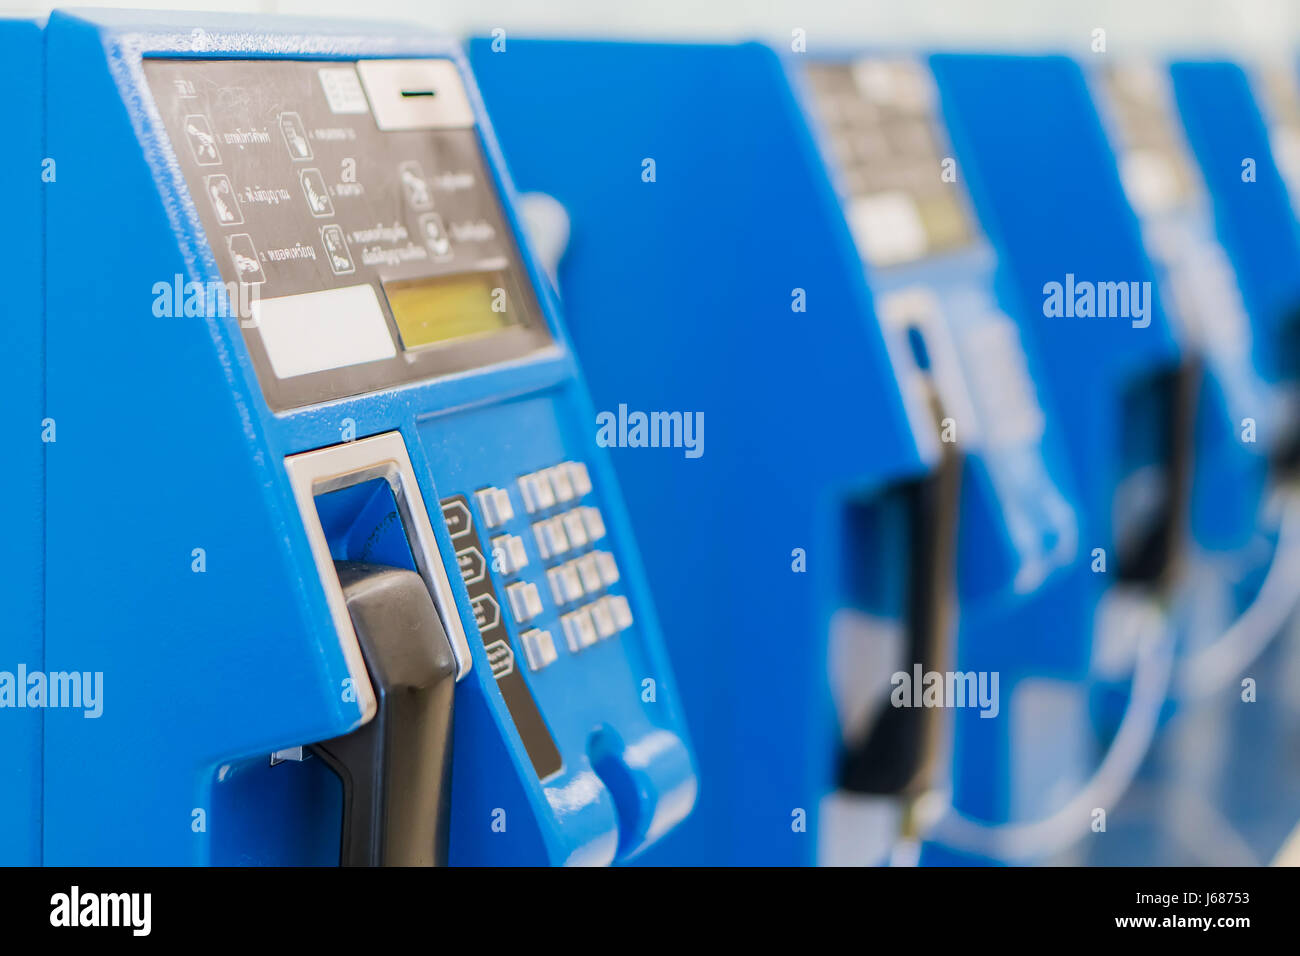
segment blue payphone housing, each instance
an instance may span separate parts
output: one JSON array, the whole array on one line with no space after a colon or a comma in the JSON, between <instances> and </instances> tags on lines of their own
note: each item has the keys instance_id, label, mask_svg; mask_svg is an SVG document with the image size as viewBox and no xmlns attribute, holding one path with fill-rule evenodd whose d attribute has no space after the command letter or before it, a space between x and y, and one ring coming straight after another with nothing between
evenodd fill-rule
<instances>
[{"instance_id":1,"label":"blue payphone housing","mask_svg":"<svg viewBox=\"0 0 1300 956\"><path fill-rule=\"evenodd\" d=\"M1182 471L1187 453L1181 356L1155 291L1135 219L1127 207L1114 162L1079 67L1064 57L939 55L930 58L954 152L983 225L1000 257L999 285L1008 313L1019 319L1022 339L1034 362L1049 428L1062 436L1080 520L1079 553L1072 565L1025 601L990 602L967 613L964 633L999 635L1010 653L1002 687L1015 687L1007 707L1010 727L976 727L955 759L954 804L960 812L989 821L1034 817L1056 808L1063 795L1046 787L1080 778L1087 768L1069 765L1085 750L1044 729L1081 727L1078 687L1088 676L1099 609L1112 581L1159 586L1171 567L1182 506ZM1114 310L1058 308L1052 293L1072 298L1104 283L1122 283L1146 300L1140 309ZM1011 735L1038 741L1033 760L1010 762ZM1015 772L1034 770L1042 783L1037 788L1016 785Z\"/></svg>"},{"instance_id":2,"label":"blue payphone housing","mask_svg":"<svg viewBox=\"0 0 1300 956\"><path fill-rule=\"evenodd\" d=\"M914 426L832 187L778 58L765 47L497 40L473 41L469 54L513 173L523 189L545 192L563 203L573 225L557 281L598 409L623 416L638 412L699 413L707 427L700 455L624 442L611 453L634 518L700 758L701 790L697 813L644 859L653 863L794 864L815 861L820 802L835 788L838 733L827 678L827 636L837 611L847 608L883 622L905 618L915 499L909 489L939 460L934 424Z\"/></svg>"},{"instance_id":3,"label":"blue payphone housing","mask_svg":"<svg viewBox=\"0 0 1300 956\"><path fill-rule=\"evenodd\" d=\"M386 711L359 593L344 576L378 567L410 584L454 678L449 862L606 863L636 855L690 813L696 790L693 760L645 579L607 455L595 442L594 415L553 296L518 233L511 188L466 63L453 43L405 27L142 13L54 13L44 28L47 153L57 161L57 183L46 188L46 405L59 436L46 453L47 542L44 667L98 681L102 712L50 707L44 713L44 797L39 832L46 863L331 863L340 860L340 778L302 748L340 738Z\"/></svg>"},{"instance_id":4,"label":"blue payphone housing","mask_svg":"<svg viewBox=\"0 0 1300 956\"><path fill-rule=\"evenodd\" d=\"M1292 312L1300 298L1281 264L1297 254L1294 223L1259 115L1241 69L1227 64L1180 64L1172 67L1146 62L1128 62L1093 71L1092 87L1121 160L1125 186L1156 264L1164 297L1178 321L1179 335L1205 366L1196 415L1196 460L1189 493L1190 585L1179 604L1186 605L1186 641L1193 648L1227 629L1255 596L1274 550L1274 520L1267 509L1271 480L1286 471L1297 427L1295 383L1286 356L1295 350ZM1231 178L1222 173L1229 153L1239 154Z\"/></svg>"},{"instance_id":5,"label":"blue payphone housing","mask_svg":"<svg viewBox=\"0 0 1300 956\"><path fill-rule=\"evenodd\" d=\"M975 220L953 160L943 153L933 81L923 60L895 56L813 60L804 68L793 59L788 64L827 157L889 335L903 353L902 340L915 347L918 336L924 355L910 364L902 357L894 364L930 367L947 409L959 414L953 422L970 470L963 513L973 525L962 537L967 573L958 581L961 601L1008 586L1022 593L1033 589L1074 554L1077 532L1073 509L1057 486L1064 469L1060 442L1043 430L1043 413L1016 325L997 308L997 256ZM892 136L924 153L891 157L882 144ZM893 128L883 106L894 106ZM945 174L944 161L954 164L950 177ZM915 168L934 175L914 176ZM910 211L902 201L914 198ZM906 184L919 194L910 198Z\"/></svg>"},{"instance_id":6,"label":"blue payphone housing","mask_svg":"<svg viewBox=\"0 0 1300 956\"><path fill-rule=\"evenodd\" d=\"M1128 191L1143 223L1149 249L1161 265L1167 300L1176 300L1186 338L1204 355L1210 379L1197 441L1204 454L1192 487L1192 527L1198 541L1212 551L1240 551L1258 528L1269 463L1283 459L1296 426L1295 376L1286 369L1294 331L1289 327L1300 293L1282 264L1300 253L1284 190L1271 157L1260 117L1240 69L1226 64L1176 64L1169 74L1158 64L1133 63L1111 69L1093 83L1101 103L1108 105L1117 146L1123 150ZM1227 157L1217 141L1232 142L1232 152L1241 152L1231 184L1220 170ZM1214 136L1205 128L1213 116Z\"/></svg>"},{"instance_id":7,"label":"blue payphone housing","mask_svg":"<svg viewBox=\"0 0 1300 956\"><path fill-rule=\"evenodd\" d=\"M1241 708L1235 689L1275 668L1266 654L1294 611L1298 508L1289 486L1294 476L1297 418L1295 368L1297 307L1295 198L1287 196L1285 127L1299 90L1294 65L1270 70L1212 60L1173 63L1123 61L1092 73L1092 86L1122 161L1124 181L1182 337L1205 366L1197 413L1195 466L1192 474L1185 584L1176 592L1172 618L1179 632L1180 652L1169 713L1181 709L1157 779L1173 792L1190 785L1214 802L1242 835L1242 846L1270 847L1289 824L1288 811L1258 796L1274 792L1274 765L1250 765L1271 722L1253 708ZM1223 743L1199 749L1195 762L1183 755L1178 739L1200 738L1213 726ZM1142 857L1150 848L1130 841L1105 847L1109 860ZM1113 691L1098 698L1101 722L1112 721L1122 695ZM1177 801L1155 805L1166 820L1178 818ZM1240 786L1244 768L1254 782L1250 788Z\"/></svg>"},{"instance_id":8,"label":"blue payphone housing","mask_svg":"<svg viewBox=\"0 0 1300 956\"><path fill-rule=\"evenodd\" d=\"M1019 314L1032 317L1022 330L1027 346L1041 361L1044 389L1057 412L1087 518L1080 542L1114 551L1124 530L1125 509L1115 501L1117 485L1142 467L1153 451L1165 451L1171 434L1142 434L1153 419L1120 413L1146 409L1159 395L1134 392L1179 365L1180 353L1155 289L1140 287L1123 315L1089 317L1082 307L1056 315L1056 294L1074 290L1077 304L1087 300L1086 274L1151 283L1151 270L1142 250L1136 221L1125 201L1116 168L1080 69L1067 58L953 55L931 57L948 129L985 229L1004 255L1006 296L1024 304ZM1013 113L1020 108L1035 122L1023 122ZM1156 463L1161 472L1173 466L1167 460ZM1111 301L1124 311L1123 297Z\"/></svg>"},{"instance_id":9,"label":"blue payphone housing","mask_svg":"<svg viewBox=\"0 0 1300 956\"><path fill-rule=\"evenodd\" d=\"M1286 185L1274 159L1268 130L1244 68L1222 61L1186 61L1171 64L1170 75L1187 140L1200 165L1212 202L1217 233L1238 277L1242 295L1256 331L1251 357L1263 380L1280 388L1286 399L1288 437L1296 429L1297 381L1300 376L1300 279L1295 264L1300 261L1300 231ZM1253 181L1246 174L1245 159L1254 159Z\"/></svg>"},{"instance_id":10,"label":"blue payphone housing","mask_svg":"<svg viewBox=\"0 0 1300 956\"><path fill-rule=\"evenodd\" d=\"M1213 214L1214 232L1232 268L1249 322L1246 357L1262 392L1245 413L1235 412L1230 423L1240 444L1247 436L1247 419L1254 427L1249 441L1271 466L1267 475L1275 486L1294 477L1300 438L1300 245L1300 233L1294 203L1278 161L1262 105L1270 102L1269 89L1261 74L1254 78L1238 64L1214 60L1174 62L1168 70L1186 141L1198 163ZM1276 516L1265 512L1246 547L1239 547L1229 579L1236 587L1237 608L1259 598L1262 568L1293 542L1279 540L1275 532ZM1294 97L1297 73L1293 65L1282 80ZM1202 512L1213 514L1223 501L1208 494ZM1234 475L1238 498L1253 490L1250 483Z\"/></svg>"},{"instance_id":11,"label":"blue payphone housing","mask_svg":"<svg viewBox=\"0 0 1300 956\"><path fill-rule=\"evenodd\" d=\"M0 45L7 53L0 65L0 77L14 94L4 104L6 143L0 154L0 176L16 187L9 191L14 227L0 237L0 256L11 279L0 324L0 350L11 357L4 406L0 411L0 437L7 450L3 480L5 497L13 505L7 514L11 539L0 568L7 619L0 633L0 756L6 768L6 784L0 788L0 865L34 865L41 861L40 831L32 822L40 815L41 757L41 710L27 707L25 679L19 687L20 674L43 671L42 605L44 533L43 442L51 436L44 418L42 363L43 338L40 230L43 192L39 186L48 169L42 144L42 124L38 77L42 69L41 25L35 21L0 21Z\"/></svg>"},{"instance_id":12,"label":"blue payphone housing","mask_svg":"<svg viewBox=\"0 0 1300 956\"><path fill-rule=\"evenodd\" d=\"M999 307L999 256L979 225L942 125L936 88L928 63L919 56L844 54L787 58L787 64L833 174L888 335L895 341L896 365L905 378L933 378L949 429L964 458L958 528L956 670L962 673L1008 672L1014 667L1003 646L1013 634L971 627L984 603L1006 606L1024 600L1077 557L1078 527L1061 436L1047 421L1017 324ZM980 715L954 711L956 760L959 767L969 759L968 737L1000 733L997 708L990 706ZM905 337L921 340L922 357L910 361ZM946 770L930 782L938 788L948 784Z\"/></svg>"}]
</instances>

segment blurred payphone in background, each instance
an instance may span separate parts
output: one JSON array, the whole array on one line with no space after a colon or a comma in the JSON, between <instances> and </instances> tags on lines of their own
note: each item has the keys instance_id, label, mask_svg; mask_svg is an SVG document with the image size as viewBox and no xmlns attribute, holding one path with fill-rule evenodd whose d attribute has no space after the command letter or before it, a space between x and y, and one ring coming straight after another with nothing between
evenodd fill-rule
<instances>
[{"instance_id":1,"label":"blurred payphone in background","mask_svg":"<svg viewBox=\"0 0 1300 956\"><path fill-rule=\"evenodd\" d=\"M1049 426L1016 322L1001 309L997 279L1000 258L979 223L939 111L938 91L927 61L919 56L863 55L788 59L789 69L831 170L900 369L909 387L920 390L928 380L940 399L939 431L962 455L961 499L956 503L955 630L944 638L955 645L950 671L972 676L985 697L962 702L980 715L972 723L954 709L958 765L966 761L967 735L999 725L1000 702L992 696L1014 688L991 678L1008 670L1001 637L968 625L979 606L1021 603L1077 557L1078 525L1064 461L1062 435ZM850 771L836 806L846 831L824 833L827 860L880 862L880 840L867 829L880 815L879 800L866 795L890 792ZM862 693L873 677L864 670L833 661L838 683ZM946 765L928 785L937 790L952 788L952 772Z\"/></svg>"},{"instance_id":2,"label":"blurred payphone in background","mask_svg":"<svg viewBox=\"0 0 1300 956\"><path fill-rule=\"evenodd\" d=\"M1262 115L1264 104L1275 98L1282 116L1296 86L1276 69L1252 72L1224 61L1166 62L1131 58L1091 71L1091 86L1119 159L1124 183L1179 336L1204 369L1197 402L1186 549L1171 612L1181 648L1166 713L1181 715L1163 749L1182 757L1157 755L1144 785L1158 788L1163 823L1128 845L1148 847L1180 829L1193 809L1221 799L1225 818L1238 817L1243 839L1235 846L1268 845L1291 820L1252 798L1247 815L1227 778L1245 772L1269 793L1285 788L1286 769L1244 759L1286 719L1274 699L1259 707L1243 708L1232 691L1284 630L1295 603L1294 576L1300 569L1293 481L1297 418L1295 370L1295 281L1285 263L1299 259L1294 215L1273 149L1285 149L1285 132L1269 135ZM1125 694L1102 684L1093 707L1100 726L1112 725ZM1106 668L1117 681L1126 681L1130 664L1121 647ZM1177 741L1195 741L1194 759ZM1255 743L1243 748L1232 741L1248 739Z\"/></svg>"},{"instance_id":3,"label":"blurred payphone in background","mask_svg":"<svg viewBox=\"0 0 1300 956\"><path fill-rule=\"evenodd\" d=\"M930 58L955 158L1000 261L999 287L1034 363L1049 430L1063 446L1080 522L1078 554L1071 566L1024 602L973 609L967 624L1013 646L1004 680L1007 722L1002 728L977 728L955 789L956 808L968 818L1012 823L996 830L961 819L935 829L934 839L962 848L983 845L994 858L1023 859L1048 853L1087 831L1076 805L1123 785L1125 774L1114 772L1133 733L1116 738L1104 758L1093 755L1086 717L1091 665L1106 640L1136 631L1145 662L1143 707L1159 709L1171 646L1158 606L1175 567L1189 456L1189 372L1162 310L1135 223L1125 203L1116 168L1078 66L1064 57L952 55ZM984 773L991 764L1007 772Z\"/></svg>"}]
</instances>

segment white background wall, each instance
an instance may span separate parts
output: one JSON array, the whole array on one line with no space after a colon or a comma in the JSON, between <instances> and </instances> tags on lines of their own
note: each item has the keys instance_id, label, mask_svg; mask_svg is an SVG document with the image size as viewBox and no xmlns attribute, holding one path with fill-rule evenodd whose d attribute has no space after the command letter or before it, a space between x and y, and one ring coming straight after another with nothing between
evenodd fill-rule
<instances>
[{"instance_id":1,"label":"white background wall","mask_svg":"<svg viewBox=\"0 0 1300 956\"><path fill-rule=\"evenodd\" d=\"M74 2L74 6L125 6L176 9L215 9L419 21L461 36L503 26L509 33L719 39L764 38L781 43L796 26L807 31L810 47L820 42L996 48L1050 48L1068 52L1086 52L1093 28L1106 28L1109 52L1175 49L1272 54L1300 47L1300 4L1293 0L964 0L591 0L242 0ZM51 7L26 0L0 0L1 13L41 13Z\"/></svg>"}]
</instances>

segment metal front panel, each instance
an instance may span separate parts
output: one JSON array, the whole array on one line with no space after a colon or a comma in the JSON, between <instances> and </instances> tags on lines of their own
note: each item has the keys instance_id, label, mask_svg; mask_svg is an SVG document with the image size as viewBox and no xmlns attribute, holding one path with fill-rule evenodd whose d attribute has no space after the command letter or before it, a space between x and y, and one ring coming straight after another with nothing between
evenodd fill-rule
<instances>
[{"instance_id":1,"label":"metal front panel","mask_svg":"<svg viewBox=\"0 0 1300 956\"><path fill-rule=\"evenodd\" d=\"M956 186L956 165L944 141L933 80L925 64L911 57L872 57L852 63L818 62L807 67L813 109L826 133L828 151L838 167L847 196L849 221L864 259L873 266L896 265L971 246L979 236L964 189Z\"/></svg>"},{"instance_id":2,"label":"metal front panel","mask_svg":"<svg viewBox=\"0 0 1300 956\"><path fill-rule=\"evenodd\" d=\"M150 60L143 67L226 288L208 291L202 307L237 314L267 403L278 411L462 371L532 354L552 343L490 174L457 70L450 60L377 61L359 70L356 63L282 60Z\"/></svg>"}]
</instances>

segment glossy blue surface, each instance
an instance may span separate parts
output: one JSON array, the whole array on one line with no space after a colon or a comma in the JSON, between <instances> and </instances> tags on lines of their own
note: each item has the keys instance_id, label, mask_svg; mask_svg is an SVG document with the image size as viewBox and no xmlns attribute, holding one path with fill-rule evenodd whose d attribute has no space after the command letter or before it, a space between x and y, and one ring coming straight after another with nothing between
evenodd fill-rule
<instances>
[{"instance_id":1,"label":"glossy blue surface","mask_svg":"<svg viewBox=\"0 0 1300 956\"><path fill-rule=\"evenodd\" d=\"M998 249L1005 300L1017 305L1026 347L1038 356L1044 403L1068 437L1067 452L1083 504L1082 545L1114 550L1113 494L1128 463L1121 460L1124 395L1129 388L1178 362L1180 354L1157 294L1145 329L1122 319L1045 317L1044 285L1074 273L1080 280L1153 282L1154 277L1142 246L1138 225L1122 190L1114 160L1078 64L1064 57L937 55L931 58L949 131L985 231Z\"/></svg>"},{"instance_id":2,"label":"glossy blue surface","mask_svg":"<svg viewBox=\"0 0 1300 956\"><path fill-rule=\"evenodd\" d=\"M49 863L329 862L337 843L337 785L312 762L266 768L267 753L348 732L362 716L337 690L348 674L282 462L285 455L386 431L402 433L445 565L457 564L437 501L491 483L506 488L523 472L571 458L587 461L637 626L579 659L565 654L539 677L527 675L565 760L562 772L542 785L534 773L492 678L461 578L452 571L456 605L473 651L474 669L457 687L451 854L453 862L604 863L641 848L689 810L695 787L691 756L654 614L611 468L595 441L594 417L555 306L528 251L523 254L559 348L541 357L273 416L264 402L237 326L230 319L156 319L151 314L151 287L177 273L203 282L220 276L140 68L144 55L352 59L359 57L446 56L457 61L481 121L483 112L466 65L454 44L409 27L312 22L243 17L88 12L52 15L47 30L51 154L60 156L59 185L48 206L49 407L59 420L59 445L48 466L47 667L104 672L104 716L92 721L65 710L46 714L44 848ZM592 766L591 738L599 737L638 788L616 799ZM120 210L109 236L85 231L85 211L101 200L110 183ZM483 144L515 231L510 187L490 127L480 123ZM194 548L205 549L206 572L192 571ZM641 701L644 679L656 681L655 701ZM505 832L492 829L497 810L505 810Z\"/></svg>"},{"instance_id":3,"label":"glossy blue surface","mask_svg":"<svg viewBox=\"0 0 1300 956\"><path fill-rule=\"evenodd\" d=\"M1211 197L1217 234L1233 265L1256 332L1253 354L1256 366L1267 382L1285 381L1294 386L1300 367L1300 236L1290 199L1273 157L1266 128L1245 71L1237 64L1220 61L1188 61L1171 64L1170 73L1188 141L1196 156ZM1255 182L1243 182L1242 161L1248 157L1255 160Z\"/></svg>"},{"instance_id":4,"label":"glossy blue surface","mask_svg":"<svg viewBox=\"0 0 1300 956\"><path fill-rule=\"evenodd\" d=\"M42 331L41 208L46 186L42 183L41 100L41 24L31 21L0 21L0 81L9 92L2 106L6 145L0 152L0 179L7 184L7 208L14 224L0 236L0 256L9 278L0 312L0 353L8 357L0 413L0 440L5 448L5 467L0 470L0 491L10 506L6 512L6 546L0 553L0 597L6 612L0 632L0 671L16 676L20 664L30 672L43 669L42 601L44 556L43 419ZM4 767L4 783L0 788L0 865L39 864L42 711L12 707L0 707L0 762Z\"/></svg>"},{"instance_id":5,"label":"glossy blue surface","mask_svg":"<svg viewBox=\"0 0 1300 956\"><path fill-rule=\"evenodd\" d=\"M1228 500L1248 510L1254 532L1260 520L1257 510L1269 476L1267 456L1282 451L1297 429L1297 388L1300 378L1300 236L1290 200L1273 157L1267 129L1247 75L1240 66L1228 62L1190 61L1170 65L1173 94L1190 150L1197 163L1209 201L1195 228L1224 249L1250 324L1243 370L1234 377L1224 375L1219 390L1227 422L1218 444L1206 449L1207 460L1205 486L1192 502L1195 527L1209 528L1231 516ZM1241 428L1248 417L1256 423L1258 435L1254 446L1241 443ZM1234 538L1214 537L1209 543L1243 546L1249 541L1240 533ZM1254 181L1246 182L1242 169L1245 158L1254 160ZM1261 555L1257 546L1255 556L1245 555L1243 574Z\"/></svg>"}]
</instances>

